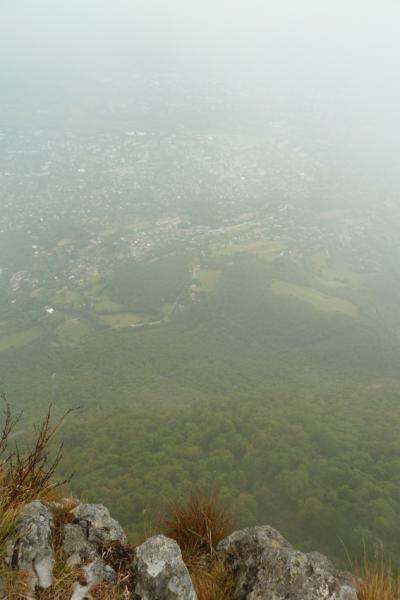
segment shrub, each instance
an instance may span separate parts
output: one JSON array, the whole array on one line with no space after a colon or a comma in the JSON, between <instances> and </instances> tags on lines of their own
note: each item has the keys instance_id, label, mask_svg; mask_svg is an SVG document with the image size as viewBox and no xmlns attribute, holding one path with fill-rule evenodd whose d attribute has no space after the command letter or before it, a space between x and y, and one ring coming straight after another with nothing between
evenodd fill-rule
<instances>
[{"instance_id":1,"label":"shrub","mask_svg":"<svg viewBox=\"0 0 400 600\"><path fill-rule=\"evenodd\" d=\"M215 553L215 548L218 543L233 531L233 520L230 512L221 502L216 494L200 493L192 495L185 504L171 503L166 509L162 519L162 527L166 535L176 541L180 547L184 556L192 558L199 555L207 555L212 557Z\"/></svg>"},{"instance_id":2,"label":"shrub","mask_svg":"<svg viewBox=\"0 0 400 600\"><path fill-rule=\"evenodd\" d=\"M370 560L366 552L364 552L364 559L361 567L356 565L353 571L360 580L358 595L358 600L399 600L400 596L400 581L398 577L394 575L390 565L386 564L382 551L377 552L373 561Z\"/></svg>"},{"instance_id":3,"label":"shrub","mask_svg":"<svg viewBox=\"0 0 400 600\"><path fill-rule=\"evenodd\" d=\"M216 550L216 545L233 531L233 519L229 510L222 504L217 495L202 492L192 495L186 503L169 503L161 519L161 525L165 535L175 540L181 548L184 560L188 568L199 600L230 600L233 596L234 580L232 575L224 563L218 557Z\"/></svg>"},{"instance_id":4,"label":"shrub","mask_svg":"<svg viewBox=\"0 0 400 600\"><path fill-rule=\"evenodd\" d=\"M197 594L198 600L231 600L233 596L235 581L233 576L227 568L223 561L216 560L207 568L201 566L189 565L190 572L194 587Z\"/></svg>"},{"instance_id":5,"label":"shrub","mask_svg":"<svg viewBox=\"0 0 400 600\"><path fill-rule=\"evenodd\" d=\"M67 411L62 418L57 421L55 425L51 425L51 410L49 409L45 418L40 426L35 428L35 437L31 448L25 453L21 453L17 445L12 445L11 441L16 427L20 422L22 413L14 417L9 404L4 394L0 394L0 398L3 402L3 422L0 432L0 555L5 541L11 533L16 516L23 506L34 499L50 500L59 498L59 488L67 481L59 482L53 482L53 476L62 456L62 444L58 449L53 458L49 458L49 445L52 439L59 429L64 420L71 411Z\"/></svg>"}]
</instances>

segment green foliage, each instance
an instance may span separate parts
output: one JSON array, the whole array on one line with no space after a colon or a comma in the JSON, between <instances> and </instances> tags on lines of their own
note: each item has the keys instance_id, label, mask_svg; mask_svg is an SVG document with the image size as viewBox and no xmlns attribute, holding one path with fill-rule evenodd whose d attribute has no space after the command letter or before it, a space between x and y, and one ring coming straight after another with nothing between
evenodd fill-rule
<instances>
[{"instance_id":1,"label":"green foliage","mask_svg":"<svg viewBox=\"0 0 400 600\"><path fill-rule=\"evenodd\" d=\"M189 273L186 261L181 257L173 256L156 260L150 263L129 263L122 266L108 279L106 289L112 301L126 306L131 309L145 312L150 309L157 310L165 303L174 302L177 296L189 279Z\"/></svg>"},{"instance_id":2,"label":"green foliage","mask_svg":"<svg viewBox=\"0 0 400 600\"><path fill-rule=\"evenodd\" d=\"M1 336L0 341L0 351L21 347L26 345L30 343L36 339L41 336L42 332L39 327L33 327L33 328L16 332Z\"/></svg>"},{"instance_id":3,"label":"green foliage","mask_svg":"<svg viewBox=\"0 0 400 600\"><path fill-rule=\"evenodd\" d=\"M200 401L187 406L165 406L127 407L122 411L115 409L86 415L85 424L71 423L64 429L66 472L79 464L79 475L73 482L73 491L93 501L101 497L133 535L138 534L152 514L167 501L186 496L195 489L219 489L224 500L233 506L240 526L268 523L282 531L291 541L307 550L317 549L341 560L345 559L342 540L353 557L362 549L363 539L372 547L382 540L393 557L398 557L400 529L397 517L400 483L397 457L400 447L395 427L388 427L388 420L397 421L400 415L396 397L367 398L348 390L339 395L303 397L238 395L230 400L210 402Z\"/></svg>"}]
</instances>

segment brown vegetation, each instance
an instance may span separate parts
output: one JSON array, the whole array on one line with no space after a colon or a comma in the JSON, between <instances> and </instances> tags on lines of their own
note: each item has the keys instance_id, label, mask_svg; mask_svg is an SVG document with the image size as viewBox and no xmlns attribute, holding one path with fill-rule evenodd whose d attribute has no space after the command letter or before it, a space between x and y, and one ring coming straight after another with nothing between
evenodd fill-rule
<instances>
[{"instance_id":1,"label":"brown vegetation","mask_svg":"<svg viewBox=\"0 0 400 600\"><path fill-rule=\"evenodd\" d=\"M50 409L41 425L35 429L35 438L32 448L22 455L17 445L11 450L10 445L10 439L21 418L21 413L15 417L12 416L11 408L3 393L0 397L4 403L3 416L4 422L0 434L0 484L1 506L4 511L23 505L34 499L53 499L54 491L66 482L53 482L53 476L61 459L62 445L60 445L53 460L49 458L49 443L57 432L66 417L72 411L67 411L64 416L53 425L51 423L51 413Z\"/></svg>"},{"instance_id":2,"label":"brown vegetation","mask_svg":"<svg viewBox=\"0 0 400 600\"><path fill-rule=\"evenodd\" d=\"M35 592L35 596L37 600L66 600L71 597L71 592L76 581L79 581L81 574L79 567L72 567L68 566L63 558L61 553L57 553L53 571L54 580L52 586L46 589L37 589ZM10 596L10 600L12 600L12 596Z\"/></svg>"},{"instance_id":3,"label":"brown vegetation","mask_svg":"<svg viewBox=\"0 0 400 600\"><path fill-rule=\"evenodd\" d=\"M9 571L3 561L4 545L13 530L15 522L20 512L26 504L34 499L39 499L45 502L53 502L61 499L61 487L65 482L54 481L53 477L61 458L62 446L59 446L53 458L49 454L49 445L66 417L71 411L67 412L55 425L51 425L51 413L50 408L40 426L36 428L32 446L25 453L21 453L17 445L12 445L11 441L16 427L21 421L22 413L14 417L9 404L4 394L0 394L0 398L3 403L3 421L0 433L0 556L1 570L5 580L8 596L12 600L21 600L29 596L29 582L26 575L22 572ZM50 596L48 591L41 591L40 599L50 598L55 599L66 598L65 590L76 575L59 560L55 565L55 584ZM61 522L67 518L67 506L60 508L54 507L56 529L61 527Z\"/></svg>"},{"instance_id":4,"label":"brown vegetation","mask_svg":"<svg viewBox=\"0 0 400 600\"><path fill-rule=\"evenodd\" d=\"M171 503L166 509L162 519L162 528L167 536L175 540L180 547L184 556L195 557L200 555L214 556L216 545L233 531L233 521L231 513L221 502L216 494L200 493L192 495L185 504Z\"/></svg>"},{"instance_id":5,"label":"brown vegetation","mask_svg":"<svg viewBox=\"0 0 400 600\"><path fill-rule=\"evenodd\" d=\"M61 458L62 446L60 445L54 457L50 459L49 454L49 445L66 417L72 411L67 411L64 416L53 425L51 423L51 414L50 409L41 425L35 429L35 435L32 447L25 453L21 453L17 445L11 447L11 440L16 427L20 422L22 414L21 413L14 417L5 395L1 393L0 398L3 403L3 424L0 431L0 550L13 529L13 525L18 514L25 504L34 499L53 500L60 498L60 488L65 482L54 482L53 476Z\"/></svg>"},{"instance_id":6,"label":"brown vegetation","mask_svg":"<svg viewBox=\"0 0 400 600\"><path fill-rule=\"evenodd\" d=\"M398 576L395 576L390 565L386 564L382 552L378 552L372 563L365 552L362 567L356 566L353 570L360 580L358 595L359 600L400 600L400 580Z\"/></svg>"},{"instance_id":7,"label":"brown vegetation","mask_svg":"<svg viewBox=\"0 0 400 600\"><path fill-rule=\"evenodd\" d=\"M219 559L216 549L217 544L234 530L232 515L225 505L223 505L217 495L200 492L192 495L185 504L173 503L168 505L161 519L161 525L165 535L175 540L181 548L184 560L189 570L199 600L231 600L234 587L233 577L223 562Z\"/></svg>"},{"instance_id":8,"label":"brown vegetation","mask_svg":"<svg viewBox=\"0 0 400 600\"><path fill-rule=\"evenodd\" d=\"M199 600L232 600L234 589L234 578L227 568L223 561L216 559L208 566L202 565L197 566L189 563L189 571Z\"/></svg>"},{"instance_id":9,"label":"brown vegetation","mask_svg":"<svg viewBox=\"0 0 400 600\"><path fill-rule=\"evenodd\" d=\"M26 573L19 571L9 571L3 570L2 576L4 577L5 584L5 588L7 592L8 596L8 600L25 600L29 597L30 591L29 579Z\"/></svg>"}]
</instances>

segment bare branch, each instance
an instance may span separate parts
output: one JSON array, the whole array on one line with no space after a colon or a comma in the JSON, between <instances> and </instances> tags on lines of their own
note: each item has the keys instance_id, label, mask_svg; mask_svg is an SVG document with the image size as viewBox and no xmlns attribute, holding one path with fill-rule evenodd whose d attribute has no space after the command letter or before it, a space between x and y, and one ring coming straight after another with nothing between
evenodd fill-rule
<instances>
[{"instance_id":1,"label":"bare branch","mask_svg":"<svg viewBox=\"0 0 400 600\"><path fill-rule=\"evenodd\" d=\"M55 423L51 425L51 405L43 421L38 427L34 427L35 436L32 448L26 453L21 453L16 442L13 450L9 449L10 435L21 418L21 412L17 417L13 418L10 406L4 394L0 396L4 403L4 423L0 433L0 493L3 509L10 508L47 494L52 490L66 483L70 479L60 482L53 482L53 477L62 458L63 445L60 444L53 458L49 459L49 447L53 438L58 432L65 420L75 409L68 410Z\"/></svg>"}]
</instances>

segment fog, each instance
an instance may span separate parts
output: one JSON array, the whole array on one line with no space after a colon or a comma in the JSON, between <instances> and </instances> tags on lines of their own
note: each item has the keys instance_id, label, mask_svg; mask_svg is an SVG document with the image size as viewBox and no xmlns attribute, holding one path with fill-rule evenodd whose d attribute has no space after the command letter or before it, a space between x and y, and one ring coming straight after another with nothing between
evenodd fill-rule
<instances>
[{"instance_id":1,"label":"fog","mask_svg":"<svg viewBox=\"0 0 400 600\"><path fill-rule=\"evenodd\" d=\"M276 88L295 104L294 93L316 99L333 97L341 104L358 102L358 109L369 106L376 108L395 107L399 99L399 85L396 73L400 51L398 32L400 10L399 3L388 0L382 5L376 2L313 0L276 1L178 0L166 1L110 0L2 0L0 8L0 61L3 85L7 83L7 75L15 74L22 78L43 74L56 78L100 75L119 79L135 71L181 70L182 76L186 74L237 80L243 83L262 82L273 93Z\"/></svg>"},{"instance_id":2,"label":"fog","mask_svg":"<svg viewBox=\"0 0 400 600\"><path fill-rule=\"evenodd\" d=\"M224 109L224 119L231 118L231 125L258 128L266 121L276 118L305 122L322 136L336 128L338 149L344 146L366 172L373 164L379 171L390 169L391 177L395 177L398 164L400 118L398 108L400 97L398 70L400 43L398 32L400 9L398 2L388 0L382 5L378 2L311 0L282 1L204 0L173 0L169 2L152 0L2 0L0 7L0 90L4 101L18 109L19 119L25 118L28 107L40 109L51 99L54 108L69 102L86 111L89 122L92 104L102 105L133 102L132 89L146 88L140 77L158 76L158 105L150 109L156 114L172 100L192 111L195 102L212 103L207 94L218 103L230 103ZM188 120L194 129L200 124L195 110ZM170 86L171 75L180 85ZM59 112L60 126L64 116Z\"/></svg>"}]
</instances>

